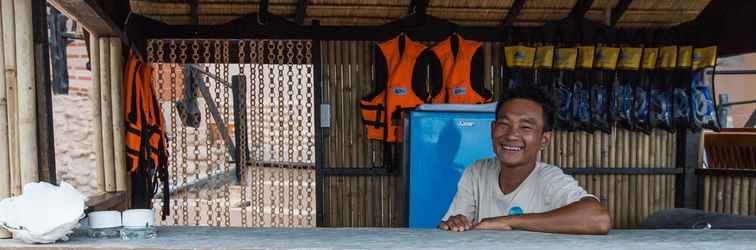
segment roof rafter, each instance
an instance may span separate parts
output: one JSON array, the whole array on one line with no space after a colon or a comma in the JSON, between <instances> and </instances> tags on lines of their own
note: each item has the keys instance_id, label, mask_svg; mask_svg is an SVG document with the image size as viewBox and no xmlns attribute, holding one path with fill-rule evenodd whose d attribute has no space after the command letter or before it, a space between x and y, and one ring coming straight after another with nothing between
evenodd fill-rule
<instances>
[{"instance_id":1,"label":"roof rafter","mask_svg":"<svg viewBox=\"0 0 756 250\"><path fill-rule=\"evenodd\" d=\"M308 3L307 0L298 0L296 7L296 10L295 23L302 25L306 16L306 11Z\"/></svg>"},{"instance_id":2,"label":"roof rafter","mask_svg":"<svg viewBox=\"0 0 756 250\"><path fill-rule=\"evenodd\" d=\"M588 11L591 7L594 1L592 0L578 0L574 7L571 10L568 16L570 18L575 18L580 19L578 18L583 18Z\"/></svg>"},{"instance_id":3,"label":"roof rafter","mask_svg":"<svg viewBox=\"0 0 756 250\"><path fill-rule=\"evenodd\" d=\"M614 27L619 21L627 10L632 2L632 0L621 0L612 8L611 12L611 16L609 25L610 27Z\"/></svg>"},{"instance_id":4,"label":"roof rafter","mask_svg":"<svg viewBox=\"0 0 756 250\"><path fill-rule=\"evenodd\" d=\"M504 19L502 23L503 26L507 26L512 25L523 8L526 1L527 0L515 0L511 7L509 9L506 13Z\"/></svg>"}]
</instances>

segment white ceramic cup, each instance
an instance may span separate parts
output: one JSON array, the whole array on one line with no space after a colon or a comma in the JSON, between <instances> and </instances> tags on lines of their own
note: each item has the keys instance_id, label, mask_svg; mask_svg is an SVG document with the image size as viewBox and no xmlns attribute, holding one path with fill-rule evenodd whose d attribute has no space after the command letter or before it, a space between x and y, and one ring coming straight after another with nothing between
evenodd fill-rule
<instances>
[{"instance_id":1,"label":"white ceramic cup","mask_svg":"<svg viewBox=\"0 0 756 250\"><path fill-rule=\"evenodd\" d=\"M154 225L154 212L150 209L129 209L122 213L123 226L126 228L146 228L148 224L150 227Z\"/></svg>"},{"instance_id":2,"label":"white ceramic cup","mask_svg":"<svg viewBox=\"0 0 756 250\"><path fill-rule=\"evenodd\" d=\"M98 211L94 212L88 213L88 217L90 228L95 229L109 228L122 227L122 217L121 212L117 211Z\"/></svg>"}]
</instances>

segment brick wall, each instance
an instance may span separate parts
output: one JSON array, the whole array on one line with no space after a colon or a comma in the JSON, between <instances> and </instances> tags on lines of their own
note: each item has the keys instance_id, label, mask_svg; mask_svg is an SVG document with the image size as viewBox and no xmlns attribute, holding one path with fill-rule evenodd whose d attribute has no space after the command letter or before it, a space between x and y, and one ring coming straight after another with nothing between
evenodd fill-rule
<instances>
[{"instance_id":1,"label":"brick wall","mask_svg":"<svg viewBox=\"0 0 756 250\"><path fill-rule=\"evenodd\" d=\"M89 89L92 85L92 72L86 68L86 65L89 60L88 57L86 43L82 40L76 40L67 46L67 65L69 77L69 95L87 96Z\"/></svg>"}]
</instances>

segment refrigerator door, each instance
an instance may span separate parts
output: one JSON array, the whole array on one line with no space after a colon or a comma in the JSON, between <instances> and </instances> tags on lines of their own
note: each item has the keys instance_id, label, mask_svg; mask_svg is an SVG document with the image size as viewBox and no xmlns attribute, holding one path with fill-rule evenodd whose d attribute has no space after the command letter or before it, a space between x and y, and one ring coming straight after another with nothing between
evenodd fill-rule
<instances>
[{"instance_id":1,"label":"refrigerator door","mask_svg":"<svg viewBox=\"0 0 756 250\"><path fill-rule=\"evenodd\" d=\"M454 112L432 111L411 111L408 120L409 134L405 137L409 139L405 144L405 159L408 165L409 219L408 225L412 228L432 228L436 226L447 210L457 189L457 184L465 168L478 159L494 157L491 141L491 123L494 119L494 112Z\"/></svg>"}]
</instances>

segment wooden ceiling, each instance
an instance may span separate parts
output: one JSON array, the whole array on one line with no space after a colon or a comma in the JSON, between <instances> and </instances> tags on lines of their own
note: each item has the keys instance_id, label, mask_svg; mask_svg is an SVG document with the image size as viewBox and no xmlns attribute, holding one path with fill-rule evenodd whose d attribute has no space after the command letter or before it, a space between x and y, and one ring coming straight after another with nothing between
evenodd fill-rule
<instances>
[{"instance_id":1,"label":"wooden ceiling","mask_svg":"<svg viewBox=\"0 0 756 250\"><path fill-rule=\"evenodd\" d=\"M411 0L303 0L306 5L304 24L308 24L313 20L319 20L322 25L356 26L365 25L380 25L404 16L410 13ZM619 17L616 27L660 27L671 26L692 20L706 7L710 0L634 0L627 6L627 10ZM505 17L513 8L514 0L430 0L427 5L426 13L461 25L490 26L500 25ZM256 0L196 0L199 25L213 25L222 24L244 15L258 12L260 1ZM133 12L173 25L192 24L192 8L188 0L130 0L130 6ZM561 19L568 15L578 0L526 0L521 10L514 20L514 26L537 26L549 21ZM611 18L611 10L622 0L595 0L585 14L585 18L604 23ZM268 12L294 21L299 0L268 0Z\"/></svg>"}]
</instances>

